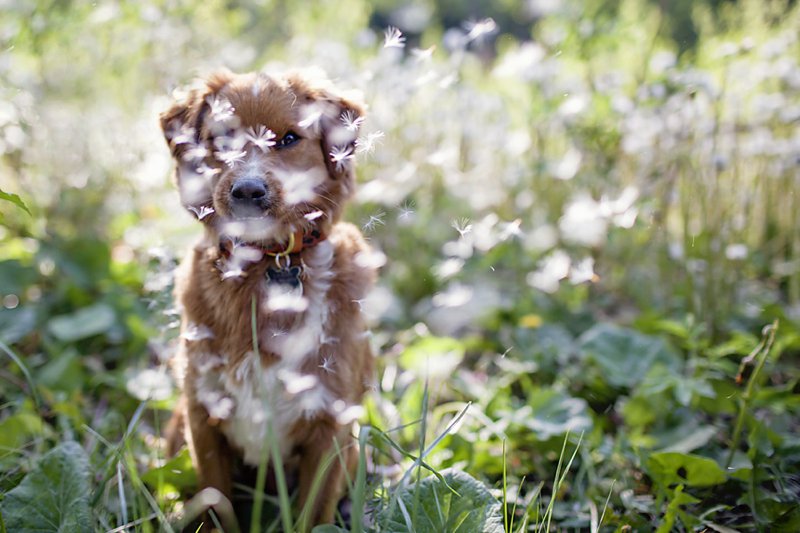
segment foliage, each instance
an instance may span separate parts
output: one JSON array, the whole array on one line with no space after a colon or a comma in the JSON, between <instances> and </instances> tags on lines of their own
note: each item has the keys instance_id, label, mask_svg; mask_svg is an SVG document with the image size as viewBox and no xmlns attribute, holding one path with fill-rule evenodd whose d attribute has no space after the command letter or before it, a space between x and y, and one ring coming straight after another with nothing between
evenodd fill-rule
<instances>
[{"instance_id":1,"label":"foliage","mask_svg":"<svg viewBox=\"0 0 800 533\"><path fill-rule=\"evenodd\" d=\"M348 215L388 258L378 289L362 305L373 327L379 387L368 399L359 437L366 448L350 491L356 523L320 527L317 531L426 529L475 530L537 530L800 530L800 371L800 221L799 217L800 9L796 2L743 0L736 2L575 1L539 2L362 1L294 3L279 0L103 2L37 0L3 5L0 39L6 53L0 67L0 360L0 525L13 532L42 520L95 530L160 531L203 511L188 495L196 479L187 452L167 461L161 433L176 396L166 369L177 333L170 293L176 258L197 234L196 220L178 211L169 158L156 118L172 89L221 64L236 70L322 64L338 83L363 90L370 109L359 146L360 191Z\"/></svg>"}]
</instances>

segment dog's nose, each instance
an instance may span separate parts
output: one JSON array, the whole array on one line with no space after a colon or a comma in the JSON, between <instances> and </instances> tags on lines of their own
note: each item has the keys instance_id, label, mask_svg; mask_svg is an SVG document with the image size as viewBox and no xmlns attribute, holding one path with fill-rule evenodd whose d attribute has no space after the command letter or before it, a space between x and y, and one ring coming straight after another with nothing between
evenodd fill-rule
<instances>
[{"instance_id":1,"label":"dog's nose","mask_svg":"<svg viewBox=\"0 0 800 533\"><path fill-rule=\"evenodd\" d=\"M235 201L246 203L259 203L263 201L267 195L267 186L262 180L253 178L243 178L235 181L231 189L231 195Z\"/></svg>"}]
</instances>

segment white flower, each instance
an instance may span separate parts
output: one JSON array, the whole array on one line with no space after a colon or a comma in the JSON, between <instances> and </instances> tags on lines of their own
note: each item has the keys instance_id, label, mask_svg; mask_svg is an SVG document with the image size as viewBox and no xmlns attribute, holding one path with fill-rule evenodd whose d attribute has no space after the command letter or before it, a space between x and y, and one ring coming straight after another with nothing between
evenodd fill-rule
<instances>
[{"instance_id":1,"label":"white flower","mask_svg":"<svg viewBox=\"0 0 800 533\"><path fill-rule=\"evenodd\" d=\"M384 48L403 48L405 45L405 38L400 30L396 27L390 26L384 31L385 39L384 44Z\"/></svg>"},{"instance_id":2,"label":"white flower","mask_svg":"<svg viewBox=\"0 0 800 533\"><path fill-rule=\"evenodd\" d=\"M263 152L269 151L267 150L276 144L274 140L276 136L274 132L262 125L258 125L257 127L250 127L245 133L245 139L257 147Z\"/></svg>"}]
</instances>

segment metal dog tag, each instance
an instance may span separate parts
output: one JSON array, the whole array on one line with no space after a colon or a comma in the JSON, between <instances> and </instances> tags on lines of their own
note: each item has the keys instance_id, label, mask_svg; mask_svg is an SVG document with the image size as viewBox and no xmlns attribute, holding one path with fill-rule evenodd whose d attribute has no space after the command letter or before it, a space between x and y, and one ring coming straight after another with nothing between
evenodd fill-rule
<instances>
[{"instance_id":1,"label":"metal dog tag","mask_svg":"<svg viewBox=\"0 0 800 533\"><path fill-rule=\"evenodd\" d=\"M301 281L300 277L303 269L299 266L290 266L283 268L269 267L266 272L266 276L269 282L282 285L286 285L292 289L297 289L301 287Z\"/></svg>"}]
</instances>

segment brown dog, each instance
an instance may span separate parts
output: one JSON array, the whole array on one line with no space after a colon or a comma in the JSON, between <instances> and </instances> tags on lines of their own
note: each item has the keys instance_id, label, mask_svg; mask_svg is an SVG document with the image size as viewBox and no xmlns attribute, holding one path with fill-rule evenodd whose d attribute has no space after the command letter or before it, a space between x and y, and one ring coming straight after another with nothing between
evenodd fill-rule
<instances>
[{"instance_id":1,"label":"brown dog","mask_svg":"<svg viewBox=\"0 0 800 533\"><path fill-rule=\"evenodd\" d=\"M181 265L175 292L182 314L181 343L175 366L184 393L167 435L173 454L186 438L201 488L214 487L231 500L233 464L237 454L246 465L258 465L269 442L277 444L289 477L297 481L299 509L306 509L306 526L331 521L344 488L345 469L353 470L358 453L351 432L364 392L371 381L372 359L360 304L376 277L370 250L357 228L340 220L343 204L354 190L353 153L363 108L327 83L298 73L279 77L254 73L239 75L225 71L216 74L177 100L161 117L162 128L177 165L177 180L183 204L203 222L205 234ZM318 475L323 482L313 498L312 484Z\"/></svg>"}]
</instances>

